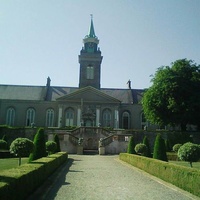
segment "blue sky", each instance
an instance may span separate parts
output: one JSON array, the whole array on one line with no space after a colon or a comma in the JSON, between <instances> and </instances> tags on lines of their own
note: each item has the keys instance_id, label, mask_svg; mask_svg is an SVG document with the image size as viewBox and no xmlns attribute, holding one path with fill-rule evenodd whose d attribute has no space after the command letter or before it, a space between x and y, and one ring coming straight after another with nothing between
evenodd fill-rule
<instances>
[{"instance_id":1,"label":"blue sky","mask_svg":"<svg viewBox=\"0 0 200 200\"><path fill-rule=\"evenodd\" d=\"M102 52L103 57L101 75L101 87L106 88L127 88L127 81L130 79L132 83L132 88L139 89L147 88L150 86L151 74L155 74L157 68L164 65L168 65L175 60L185 58L193 60L200 65L200 0L98 0L0 0L0 84L31 85L46 85L46 80L49 75L53 86L72 86L77 87L79 82L79 69L78 56L83 45L82 40L88 32L90 23L90 14L93 14L95 32L100 41L99 46Z\"/></svg>"}]
</instances>

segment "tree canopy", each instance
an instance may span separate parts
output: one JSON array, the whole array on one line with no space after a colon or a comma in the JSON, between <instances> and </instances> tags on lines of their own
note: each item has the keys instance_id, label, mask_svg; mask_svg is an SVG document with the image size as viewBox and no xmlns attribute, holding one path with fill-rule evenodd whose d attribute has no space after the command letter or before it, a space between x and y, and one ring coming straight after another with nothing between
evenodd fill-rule
<instances>
[{"instance_id":1,"label":"tree canopy","mask_svg":"<svg viewBox=\"0 0 200 200\"><path fill-rule=\"evenodd\" d=\"M199 125L200 111L200 91L199 93L200 85L200 65L195 64L192 60L182 59L176 61L171 64L171 67L167 66L163 66L157 69L157 70L151 81L153 83L151 87L145 91L142 101L143 110L147 120L154 124L163 125L179 125L184 131L187 124Z\"/></svg>"}]
</instances>

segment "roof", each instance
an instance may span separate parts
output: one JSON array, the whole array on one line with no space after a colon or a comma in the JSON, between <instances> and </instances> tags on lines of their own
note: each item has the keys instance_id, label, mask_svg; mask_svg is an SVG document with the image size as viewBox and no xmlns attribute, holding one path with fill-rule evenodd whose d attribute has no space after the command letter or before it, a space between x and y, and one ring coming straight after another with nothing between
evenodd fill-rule
<instances>
[{"instance_id":1,"label":"roof","mask_svg":"<svg viewBox=\"0 0 200 200\"><path fill-rule=\"evenodd\" d=\"M0 85L0 99L7 100L28 100L45 101L43 100L51 101L55 101L60 98L68 95L73 93L83 89L79 89L78 87L72 87L52 86L48 87L44 86L34 86L12 85ZM135 104L139 103L142 97L144 90L140 89L123 89L105 88L101 88L100 91L101 92L111 97L120 101L121 103L126 104Z\"/></svg>"}]
</instances>

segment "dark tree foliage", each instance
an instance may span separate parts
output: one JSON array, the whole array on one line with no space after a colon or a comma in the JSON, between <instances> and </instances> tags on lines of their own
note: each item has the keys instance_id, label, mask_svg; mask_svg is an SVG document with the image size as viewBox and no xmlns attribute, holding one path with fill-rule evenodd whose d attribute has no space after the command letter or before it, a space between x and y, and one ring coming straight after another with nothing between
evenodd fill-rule
<instances>
[{"instance_id":1,"label":"dark tree foliage","mask_svg":"<svg viewBox=\"0 0 200 200\"><path fill-rule=\"evenodd\" d=\"M132 136L131 135L128 146L127 153L132 154L136 154L135 150L135 146L134 137Z\"/></svg>"},{"instance_id":2,"label":"dark tree foliage","mask_svg":"<svg viewBox=\"0 0 200 200\"><path fill-rule=\"evenodd\" d=\"M4 140L0 140L0 150L7 150L8 149L8 145L6 141Z\"/></svg>"},{"instance_id":3,"label":"dark tree foliage","mask_svg":"<svg viewBox=\"0 0 200 200\"><path fill-rule=\"evenodd\" d=\"M166 151L168 152L171 151L170 143L169 139L166 139L165 142Z\"/></svg>"},{"instance_id":4,"label":"dark tree foliage","mask_svg":"<svg viewBox=\"0 0 200 200\"><path fill-rule=\"evenodd\" d=\"M147 157L151 157L151 150L150 146L149 141L146 135L145 135L143 139L143 145L144 143L147 147L147 151L146 155Z\"/></svg>"},{"instance_id":5,"label":"dark tree foliage","mask_svg":"<svg viewBox=\"0 0 200 200\"><path fill-rule=\"evenodd\" d=\"M171 67L167 66L159 67L151 81L153 84L150 88L146 90L143 97L142 102L143 109L145 116L151 123L161 125L169 125L173 126L178 124L184 132L186 129L186 124L192 124L199 125L200 111L200 94L199 90L200 86L200 65L195 64L192 60L183 59L182 60L178 60L172 63Z\"/></svg>"},{"instance_id":6,"label":"dark tree foliage","mask_svg":"<svg viewBox=\"0 0 200 200\"><path fill-rule=\"evenodd\" d=\"M54 151L56 152L60 152L61 151L60 147L60 143L59 138L57 134L54 134L54 142L56 142L57 146L56 150Z\"/></svg>"},{"instance_id":7,"label":"dark tree foliage","mask_svg":"<svg viewBox=\"0 0 200 200\"><path fill-rule=\"evenodd\" d=\"M153 158L156 159L164 161L168 161L167 157L166 152L165 142L161 135L162 134L157 134L156 139L154 145L154 147Z\"/></svg>"},{"instance_id":8,"label":"dark tree foliage","mask_svg":"<svg viewBox=\"0 0 200 200\"><path fill-rule=\"evenodd\" d=\"M44 157L46 157L46 153L45 138L44 130L43 128L39 128L34 138L34 143L35 147L33 153L30 154L29 158L29 162L30 162L37 159Z\"/></svg>"}]
</instances>

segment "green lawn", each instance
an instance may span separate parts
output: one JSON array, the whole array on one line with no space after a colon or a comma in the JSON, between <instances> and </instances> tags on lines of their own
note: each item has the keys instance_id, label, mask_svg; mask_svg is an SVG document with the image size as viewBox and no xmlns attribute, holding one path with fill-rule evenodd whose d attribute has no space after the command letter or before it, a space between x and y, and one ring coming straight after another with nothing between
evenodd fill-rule
<instances>
[{"instance_id":1,"label":"green lawn","mask_svg":"<svg viewBox=\"0 0 200 200\"><path fill-rule=\"evenodd\" d=\"M7 159L0 159L0 171L3 170L13 168L18 167L18 160L20 159L16 158L9 158ZM28 162L28 158L22 158L22 164L24 164Z\"/></svg>"},{"instance_id":2,"label":"green lawn","mask_svg":"<svg viewBox=\"0 0 200 200\"><path fill-rule=\"evenodd\" d=\"M190 168L190 164L188 162L182 161L168 161L171 163L183 166L188 167ZM200 170L200 162L194 162L191 164L194 166L192 167Z\"/></svg>"}]
</instances>

